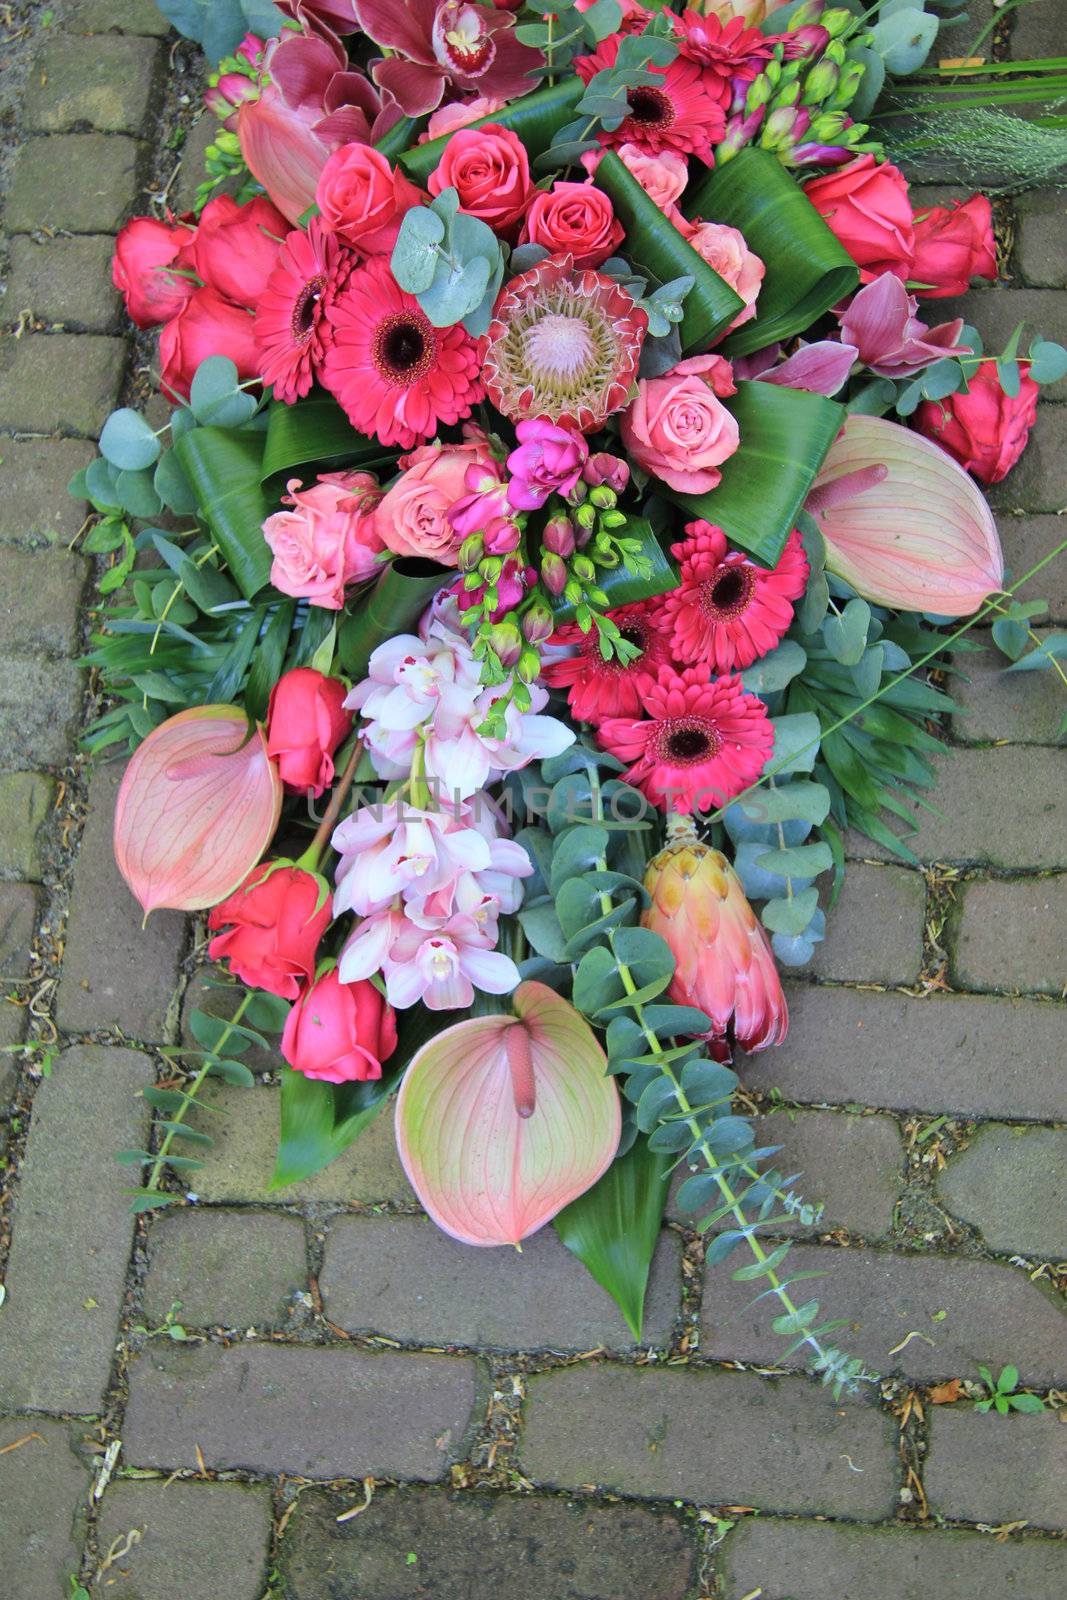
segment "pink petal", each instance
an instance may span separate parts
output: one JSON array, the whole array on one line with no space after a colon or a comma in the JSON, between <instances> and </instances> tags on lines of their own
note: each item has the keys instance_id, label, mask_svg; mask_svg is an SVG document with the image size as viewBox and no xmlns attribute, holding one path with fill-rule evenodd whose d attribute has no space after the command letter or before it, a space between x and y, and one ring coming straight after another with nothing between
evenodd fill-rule
<instances>
[{"instance_id":1,"label":"pink petal","mask_svg":"<svg viewBox=\"0 0 1067 1600\"><path fill-rule=\"evenodd\" d=\"M448 1233L466 1243L483 1246L519 1243L597 1181L614 1158L622 1120L615 1081L606 1074L604 1054L587 1024L569 1004L544 985L526 981L513 994L514 1015L468 1019L445 1030L415 1054L403 1080L396 1111L396 1132L401 1161L427 1212ZM528 1047L527 1068L532 1071L532 1113L528 1075L514 1070L523 1046ZM508 1042L509 1031L519 1028L525 1040Z\"/></svg>"},{"instance_id":2,"label":"pink petal","mask_svg":"<svg viewBox=\"0 0 1067 1600\"><path fill-rule=\"evenodd\" d=\"M836 340L822 340L803 347L779 366L762 374L763 381L830 396L834 395L846 381L858 355L855 346Z\"/></svg>"},{"instance_id":3,"label":"pink petal","mask_svg":"<svg viewBox=\"0 0 1067 1600\"><path fill-rule=\"evenodd\" d=\"M436 109L444 93L445 75L437 66L426 66L398 57L375 64L372 70L373 79L379 89L392 95L405 115L417 116Z\"/></svg>"},{"instance_id":4,"label":"pink petal","mask_svg":"<svg viewBox=\"0 0 1067 1600\"><path fill-rule=\"evenodd\" d=\"M435 60L432 48L432 31L438 0L367 0L355 0L355 9L361 29L377 43L427 65Z\"/></svg>"},{"instance_id":5,"label":"pink petal","mask_svg":"<svg viewBox=\"0 0 1067 1600\"><path fill-rule=\"evenodd\" d=\"M132 756L119 790L114 825L114 852L121 874L147 914L160 907L192 911L213 906L231 894L261 857L277 827L283 791L276 768L267 756L264 735L258 727L250 740L243 712L229 705L191 708L167 720L147 737Z\"/></svg>"}]
</instances>

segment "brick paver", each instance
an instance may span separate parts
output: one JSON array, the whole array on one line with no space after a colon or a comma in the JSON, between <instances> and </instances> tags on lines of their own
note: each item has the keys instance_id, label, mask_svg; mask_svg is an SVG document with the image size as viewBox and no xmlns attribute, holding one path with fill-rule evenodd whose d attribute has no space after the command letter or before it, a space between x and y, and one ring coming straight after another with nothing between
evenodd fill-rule
<instances>
[{"instance_id":1,"label":"brick paver","mask_svg":"<svg viewBox=\"0 0 1067 1600\"><path fill-rule=\"evenodd\" d=\"M0 1329L0 1587L28 1600L70 1593L72 1575L119 1600L335 1600L338 1595L586 1600L752 1600L969 1600L985 1592L1048 1600L1065 1590L1063 1425L1053 1416L1002 1418L929 1401L899 1440L900 1389L1012 1362L1062 1410L1067 1364L1059 1270L1066 1257L1063 887L1067 880L1067 805L1057 680L1006 675L996 653L961 656L934 803L910 841L927 874L852 835L847 883L811 969L791 983L788 1045L740 1063L747 1085L762 1095L759 1135L804 1198L826 1206L785 1266L826 1276L802 1289L849 1322L837 1338L898 1384L841 1401L799 1375L768 1376L785 1355L755 1284L707 1274L670 1196L639 1354L615 1309L548 1229L516 1252L463 1250L423 1218L396 1154L390 1106L328 1170L281 1192L269 1188L280 1108L274 1049L248 1051L254 1090L211 1084L213 1146L185 1180L193 1200L134 1223L114 1150L144 1144L153 1057L108 1044L189 1041L189 1010L224 1011L234 1000L182 975L187 926L171 913L142 918L111 862L110 826L119 766L87 773L74 748L84 721L85 560L73 547L87 509L65 493L112 406L134 395L132 349L108 269L112 232L158 188L177 212L192 205L214 119L181 129L162 100L167 64L191 65L151 0L73 0L41 12L37 38L17 35L4 92L24 135L0 178L7 284L0 325L0 1044L45 1040L50 1054L0 1053L0 1190L13 1190L0 1230L5 1295ZM992 350L1019 320L1053 338L1067 331L1067 203L1054 188L1016 199L1011 284L964 297ZM993 495L1011 581L1067 536L1067 381L1044 394L1028 453ZM1037 0L1012 18L1014 58L1059 49L1056 0ZM1027 587L1051 605L1038 630L1067 623L1067 558ZM86 1492L100 1449L122 1437L118 1472L98 1504ZM990 0L971 0L969 21L945 39L961 51L993 12ZM966 193L949 171L914 199L935 204ZM143 1538L93 1583L99 1560L133 1528ZM177 1344L160 1327L174 1303L193 1340ZM340 1480L335 1490L293 1488L292 1476Z\"/></svg>"}]
</instances>

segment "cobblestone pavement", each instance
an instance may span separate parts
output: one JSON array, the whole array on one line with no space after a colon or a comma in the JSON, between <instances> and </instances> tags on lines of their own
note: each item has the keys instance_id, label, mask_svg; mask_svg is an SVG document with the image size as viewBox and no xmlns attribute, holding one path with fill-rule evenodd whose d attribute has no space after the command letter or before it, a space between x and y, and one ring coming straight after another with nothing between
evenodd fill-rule
<instances>
[{"instance_id":1,"label":"cobblestone pavement","mask_svg":"<svg viewBox=\"0 0 1067 1600\"><path fill-rule=\"evenodd\" d=\"M962 683L937 802L918 832L919 871L873 859L854 865L811 980L794 984L789 1046L754 1062L749 1079L769 1132L828 1202L823 1230L797 1247L796 1265L824 1269L823 1299L851 1316L850 1344L889 1379L864 1401L838 1404L798 1372L767 1372L779 1353L765 1319L721 1272L703 1282L698 1243L672 1216L655 1262L646 1344L635 1348L613 1307L547 1230L518 1257L461 1249L422 1218L393 1153L387 1117L327 1172L283 1195L266 1191L279 1096L265 1061L255 1090L217 1090L219 1140L197 1179L198 1203L134 1222L112 1152L145 1136L142 1098L199 987L200 931L159 913L146 931L110 860L115 767L90 772L76 750L94 692L76 661L93 620L94 590L76 539L85 512L64 491L115 401L144 393L147 351L127 340L107 275L111 232L153 195L189 204L206 129L177 146L194 108L190 49L176 44L149 0L68 0L67 5L0 7L6 293L0 318L0 964L0 1043L39 1042L31 1054L0 1053L0 1277L0 1586L12 1600L61 1600L73 1575L116 1600L384 1600L433 1595L455 1600L752 1600L971 1600L979 1593L1052 1600L1067 1588L1067 1324L1067 1168L1064 921L1067 908L1067 788L1051 679L1005 679L983 654ZM1054 337L1067 329L1067 196L1047 191L1018 205L1003 284L967 299L983 332L1029 318ZM1043 400L1031 453L995 496L1010 562L1017 572L1060 538L1067 499L1067 392ZM1054 1405L1044 1416L988 1416L946 1398L982 1364L1011 1364ZM1042 5L1015 23L1016 60L1054 50L1054 5ZM1067 622L1067 560L1037 585ZM187 1341L170 1340L163 1323L177 1300Z\"/></svg>"}]
</instances>

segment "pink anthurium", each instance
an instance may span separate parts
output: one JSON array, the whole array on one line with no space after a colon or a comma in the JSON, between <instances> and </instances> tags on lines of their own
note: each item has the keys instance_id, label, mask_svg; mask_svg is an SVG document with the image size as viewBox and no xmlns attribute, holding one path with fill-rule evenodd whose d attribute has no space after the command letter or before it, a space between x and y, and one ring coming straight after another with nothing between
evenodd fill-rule
<instances>
[{"instance_id":1,"label":"pink anthurium","mask_svg":"<svg viewBox=\"0 0 1067 1600\"><path fill-rule=\"evenodd\" d=\"M274 763L268 758L263 731L257 726L250 738L245 714L235 706L217 705L191 708L172 717L153 730L133 754L120 786L114 822L114 852L120 872L147 915L157 908L195 910L213 906L233 892L259 860L276 830L284 789Z\"/></svg>"},{"instance_id":2,"label":"pink anthurium","mask_svg":"<svg viewBox=\"0 0 1067 1600\"><path fill-rule=\"evenodd\" d=\"M444 1231L463 1242L477 1246L517 1245L600 1179L616 1153L622 1120L615 1079L607 1075L605 1055L587 1023L568 1002L539 982L523 982L511 996L515 1014L466 1019L445 1030L415 1054L404 1078L396 1109L396 1138L404 1168L426 1210Z\"/></svg>"},{"instance_id":3,"label":"pink anthurium","mask_svg":"<svg viewBox=\"0 0 1067 1600\"><path fill-rule=\"evenodd\" d=\"M814 517L826 541L826 566L869 601L894 608L951 617L968 616L1004 585L1003 556L995 523L987 501L970 477L939 447L910 430L882 418L850 414L830 450L807 498L806 510Z\"/></svg>"}]
</instances>

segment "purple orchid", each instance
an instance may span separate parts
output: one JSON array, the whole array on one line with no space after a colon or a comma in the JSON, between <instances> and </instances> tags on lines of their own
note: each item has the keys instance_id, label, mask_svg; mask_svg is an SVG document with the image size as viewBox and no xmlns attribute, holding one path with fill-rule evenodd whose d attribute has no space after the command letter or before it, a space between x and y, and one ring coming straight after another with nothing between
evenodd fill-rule
<instances>
[{"instance_id":1,"label":"purple orchid","mask_svg":"<svg viewBox=\"0 0 1067 1600\"><path fill-rule=\"evenodd\" d=\"M860 290L839 315L842 339L856 348L861 362L877 375L893 379L907 379L950 354L969 354L972 350L958 342L964 323L960 317L930 329L916 315L918 303L896 276L888 271Z\"/></svg>"},{"instance_id":2,"label":"purple orchid","mask_svg":"<svg viewBox=\"0 0 1067 1600\"><path fill-rule=\"evenodd\" d=\"M521 44L514 35L515 17L491 7L453 0L351 0L361 29L392 54L372 65L371 74L380 90L394 97L406 115L418 116L435 109L441 102L447 85L458 91L495 96L508 101L531 90L530 73L545 64L542 52Z\"/></svg>"}]
</instances>

